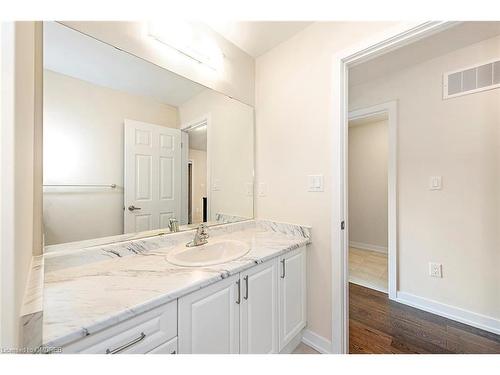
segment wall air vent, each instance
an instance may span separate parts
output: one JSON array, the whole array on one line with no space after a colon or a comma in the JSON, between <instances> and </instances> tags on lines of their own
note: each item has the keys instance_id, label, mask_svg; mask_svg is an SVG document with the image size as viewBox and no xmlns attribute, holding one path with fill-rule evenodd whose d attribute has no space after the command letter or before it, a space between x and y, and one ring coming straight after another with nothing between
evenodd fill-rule
<instances>
[{"instance_id":1,"label":"wall air vent","mask_svg":"<svg viewBox=\"0 0 500 375\"><path fill-rule=\"evenodd\" d=\"M492 61L457 71L448 72L443 75L443 99L447 99L468 94L494 89L500 87L500 58Z\"/></svg>"}]
</instances>

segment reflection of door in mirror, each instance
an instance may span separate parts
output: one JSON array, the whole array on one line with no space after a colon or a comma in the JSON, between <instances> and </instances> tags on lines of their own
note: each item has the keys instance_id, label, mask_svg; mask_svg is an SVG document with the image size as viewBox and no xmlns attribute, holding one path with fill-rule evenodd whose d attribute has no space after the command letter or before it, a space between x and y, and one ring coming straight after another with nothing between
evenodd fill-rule
<instances>
[{"instance_id":1,"label":"reflection of door in mirror","mask_svg":"<svg viewBox=\"0 0 500 375\"><path fill-rule=\"evenodd\" d=\"M125 119L124 124L124 153L125 157L124 164L124 233L131 233L168 227L169 219L174 218L179 220L181 207L180 199L181 193L181 141L180 130L138 121Z\"/></svg>"},{"instance_id":2,"label":"reflection of door in mirror","mask_svg":"<svg viewBox=\"0 0 500 375\"><path fill-rule=\"evenodd\" d=\"M188 224L198 224L204 222L208 216L207 192L207 162L208 158L207 153L207 122L203 121L200 123L183 129L187 134L187 159L182 168L187 168L187 211Z\"/></svg>"}]
</instances>

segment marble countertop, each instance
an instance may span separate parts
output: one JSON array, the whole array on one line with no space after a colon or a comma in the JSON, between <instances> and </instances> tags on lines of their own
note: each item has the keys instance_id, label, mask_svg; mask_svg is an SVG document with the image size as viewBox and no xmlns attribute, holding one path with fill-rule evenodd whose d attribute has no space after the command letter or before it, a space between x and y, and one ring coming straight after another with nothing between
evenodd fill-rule
<instances>
[{"instance_id":1,"label":"marble countertop","mask_svg":"<svg viewBox=\"0 0 500 375\"><path fill-rule=\"evenodd\" d=\"M166 255L180 245L192 239L192 232L185 232L138 241L134 241L71 252L50 253L45 258L45 271L43 297L43 345L47 347L60 347L94 333L235 274L260 263L307 244L311 241L309 228L295 225L253 220L243 223L229 224L210 231L211 236L220 239L236 239L247 244L251 250L244 256L231 262L205 267L180 267L166 262Z\"/></svg>"}]
</instances>

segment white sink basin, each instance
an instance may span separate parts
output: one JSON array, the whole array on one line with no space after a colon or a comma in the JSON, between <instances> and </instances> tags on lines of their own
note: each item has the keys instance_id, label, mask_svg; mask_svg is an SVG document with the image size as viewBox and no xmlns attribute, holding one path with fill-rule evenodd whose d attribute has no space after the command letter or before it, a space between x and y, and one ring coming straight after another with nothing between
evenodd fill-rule
<instances>
[{"instance_id":1,"label":"white sink basin","mask_svg":"<svg viewBox=\"0 0 500 375\"><path fill-rule=\"evenodd\" d=\"M181 266L196 267L212 265L223 263L237 259L243 256L249 252L249 246L241 241L233 240L208 240L210 241L206 244L194 247L189 247L183 246L175 249L167 255L166 260L173 264Z\"/></svg>"}]
</instances>

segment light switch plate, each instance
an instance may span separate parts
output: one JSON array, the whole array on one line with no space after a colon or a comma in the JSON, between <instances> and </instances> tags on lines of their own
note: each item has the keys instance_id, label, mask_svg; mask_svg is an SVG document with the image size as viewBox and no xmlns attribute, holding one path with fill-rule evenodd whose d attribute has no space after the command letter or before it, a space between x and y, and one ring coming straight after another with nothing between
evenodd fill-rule
<instances>
[{"instance_id":1,"label":"light switch plate","mask_svg":"<svg viewBox=\"0 0 500 375\"><path fill-rule=\"evenodd\" d=\"M442 177L440 176L431 176L429 179L429 190L442 190Z\"/></svg>"},{"instance_id":2,"label":"light switch plate","mask_svg":"<svg viewBox=\"0 0 500 375\"><path fill-rule=\"evenodd\" d=\"M323 175L309 175L308 178L308 191L311 192L323 192L324 190L324 180Z\"/></svg>"},{"instance_id":3,"label":"light switch plate","mask_svg":"<svg viewBox=\"0 0 500 375\"><path fill-rule=\"evenodd\" d=\"M267 195L268 187L267 183L259 183L258 186L258 196L261 197L266 197Z\"/></svg>"},{"instance_id":4,"label":"light switch plate","mask_svg":"<svg viewBox=\"0 0 500 375\"><path fill-rule=\"evenodd\" d=\"M429 274L431 277L442 278L442 265L443 264L430 262L429 265Z\"/></svg>"},{"instance_id":5,"label":"light switch plate","mask_svg":"<svg viewBox=\"0 0 500 375\"><path fill-rule=\"evenodd\" d=\"M212 191L220 191L221 189L220 183L220 179L214 179L212 185Z\"/></svg>"},{"instance_id":6,"label":"light switch plate","mask_svg":"<svg viewBox=\"0 0 500 375\"><path fill-rule=\"evenodd\" d=\"M254 192L254 187L253 183L247 183L246 186L246 195L249 196L253 196Z\"/></svg>"}]
</instances>

